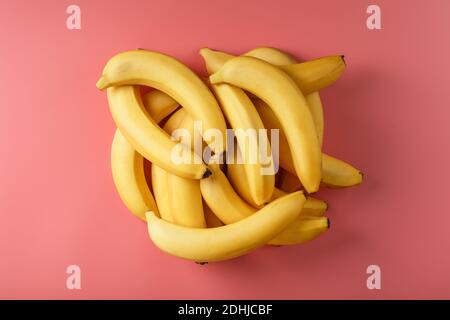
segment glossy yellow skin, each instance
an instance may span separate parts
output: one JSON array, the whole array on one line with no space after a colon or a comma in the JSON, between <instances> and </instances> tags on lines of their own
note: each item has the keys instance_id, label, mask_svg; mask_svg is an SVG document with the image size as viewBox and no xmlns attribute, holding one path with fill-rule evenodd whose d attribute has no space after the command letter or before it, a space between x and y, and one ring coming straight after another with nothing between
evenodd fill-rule
<instances>
[{"instance_id":1,"label":"glossy yellow skin","mask_svg":"<svg viewBox=\"0 0 450 320\"><path fill-rule=\"evenodd\" d=\"M147 159L165 170L185 178L194 179L201 179L207 171L207 167L199 156L191 152L190 156L194 161L191 163L184 163L178 164L172 161L171 154L177 143L163 130L159 126L147 113L143 105L138 88L133 86L121 86L119 87L113 87L108 89L108 100L111 113L116 124L121 132L137 151Z\"/></svg>"},{"instance_id":2,"label":"glossy yellow skin","mask_svg":"<svg viewBox=\"0 0 450 320\"><path fill-rule=\"evenodd\" d=\"M301 191L279 198L252 215L235 223L214 228L189 228L170 223L159 218L152 212L146 213L149 234L152 240L161 250L178 257L199 262L219 261L238 257L264 245L285 229L298 217L306 199Z\"/></svg>"},{"instance_id":3,"label":"glossy yellow skin","mask_svg":"<svg viewBox=\"0 0 450 320\"><path fill-rule=\"evenodd\" d=\"M311 193L318 190L321 179L321 152L313 120L305 99L299 88L285 72L265 61L252 57L241 56L230 60L217 72L209 77L212 84L227 83L239 87L251 92L266 102L279 120L284 131L290 148L295 170L306 190Z\"/></svg>"},{"instance_id":4,"label":"glossy yellow skin","mask_svg":"<svg viewBox=\"0 0 450 320\"><path fill-rule=\"evenodd\" d=\"M158 52L143 50L132 50L120 53L112 57L105 66L102 75L97 83L97 87L102 90L113 86L134 85L142 85L154 88L164 92L182 105L194 120L201 120L204 132L210 129L218 130L224 137L226 129L225 121L217 102L213 95L200 78L191 70L186 66L174 58ZM224 152L224 143L214 143L214 139L204 139L215 152L219 154ZM141 124L134 124L137 126Z\"/></svg>"}]
</instances>

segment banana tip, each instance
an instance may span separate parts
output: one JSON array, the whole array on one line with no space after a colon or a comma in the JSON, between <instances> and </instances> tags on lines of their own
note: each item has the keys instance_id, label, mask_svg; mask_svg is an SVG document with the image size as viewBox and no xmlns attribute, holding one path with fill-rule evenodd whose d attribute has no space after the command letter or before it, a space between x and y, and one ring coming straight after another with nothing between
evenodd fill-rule
<instances>
[{"instance_id":1,"label":"banana tip","mask_svg":"<svg viewBox=\"0 0 450 320\"><path fill-rule=\"evenodd\" d=\"M105 89L108 85L108 82L106 78L107 77L101 76L99 80L97 81L96 86L97 88L101 90Z\"/></svg>"},{"instance_id":2,"label":"banana tip","mask_svg":"<svg viewBox=\"0 0 450 320\"><path fill-rule=\"evenodd\" d=\"M330 229L331 225L331 222L329 218L327 218L327 229Z\"/></svg>"},{"instance_id":3,"label":"banana tip","mask_svg":"<svg viewBox=\"0 0 450 320\"><path fill-rule=\"evenodd\" d=\"M202 179L208 178L208 177L212 175L212 171L208 168L207 167L202 177Z\"/></svg>"},{"instance_id":4,"label":"banana tip","mask_svg":"<svg viewBox=\"0 0 450 320\"><path fill-rule=\"evenodd\" d=\"M342 55L340 56L345 66L348 65L346 63L345 56L346 55Z\"/></svg>"}]
</instances>

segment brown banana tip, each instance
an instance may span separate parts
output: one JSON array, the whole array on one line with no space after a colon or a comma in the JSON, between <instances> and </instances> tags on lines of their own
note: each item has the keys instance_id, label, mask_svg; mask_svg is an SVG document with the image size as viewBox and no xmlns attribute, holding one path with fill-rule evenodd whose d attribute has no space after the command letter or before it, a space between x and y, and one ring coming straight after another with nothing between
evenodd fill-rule
<instances>
[{"instance_id":1,"label":"brown banana tip","mask_svg":"<svg viewBox=\"0 0 450 320\"><path fill-rule=\"evenodd\" d=\"M346 55L342 55L340 56L344 63L344 65L346 65L345 56Z\"/></svg>"},{"instance_id":2,"label":"brown banana tip","mask_svg":"<svg viewBox=\"0 0 450 320\"><path fill-rule=\"evenodd\" d=\"M212 173L210 169L208 168L207 167L202 177L202 179L208 178L208 177L212 175Z\"/></svg>"},{"instance_id":3,"label":"brown banana tip","mask_svg":"<svg viewBox=\"0 0 450 320\"><path fill-rule=\"evenodd\" d=\"M331 225L331 223L329 218L327 218L327 228L330 229Z\"/></svg>"},{"instance_id":4,"label":"brown banana tip","mask_svg":"<svg viewBox=\"0 0 450 320\"><path fill-rule=\"evenodd\" d=\"M205 265L209 263L207 262L195 262L195 263L201 265Z\"/></svg>"}]
</instances>

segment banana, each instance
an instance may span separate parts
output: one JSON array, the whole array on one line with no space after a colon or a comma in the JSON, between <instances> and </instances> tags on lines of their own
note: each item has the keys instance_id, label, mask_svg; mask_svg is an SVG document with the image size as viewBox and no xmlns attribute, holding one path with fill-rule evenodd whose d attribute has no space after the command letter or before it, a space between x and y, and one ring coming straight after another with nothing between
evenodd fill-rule
<instances>
[{"instance_id":1,"label":"banana","mask_svg":"<svg viewBox=\"0 0 450 320\"><path fill-rule=\"evenodd\" d=\"M277 66L280 66L298 63L293 58L279 49L267 47L261 47L252 50L243 55L252 56L258 58ZM321 101L320 96L318 92L311 92L313 93L306 94L305 97L314 122L319 141L319 144L322 148L323 141L324 121L323 110Z\"/></svg>"},{"instance_id":2,"label":"banana","mask_svg":"<svg viewBox=\"0 0 450 320\"><path fill-rule=\"evenodd\" d=\"M362 183L363 179L363 173L349 164L341 160L335 158L326 154L322 155L323 166L322 170L323 174L322 182L325 186L338 188L341 187L348 187L358 185Z\"/></svg>"},{"instance_id":3,"label":"banana","mask_svg":"<svg viewBox=\"0 0 450 320\"><path fill-rule=\"evenodd\" d=\"M244 200L254 208L259 208L262 206L256 206L251 203L250 198L248 185L246 183L247 179L246 179L242 164L235 164L231 165L227 165L226 176L227 174L228 179L237 195ZM328 206L327 203L321 200L308 196L302 211L302 216L314 216L323 214L327 210ZM292 178L281 178L278 183L281 184L281 187L291 192L299 190L301 187L297 177L280 168L279 177L286 175L292 176ZM275 187L272 196L272 201L282 196L287 194L287 191ZM238 203L240 199L232 198L230 203ZM291 187L286 186L287 183L291 183ZM296 188L292 188L292 185L297 186ZM231 197L225 197L229 199Z\"/></svg>"},{"instance_id":4,"label":"banana","mask_svg":"<svg viewBox=\"0 0 450 320\"><path fill-rule=\"evenodd\" d=\"M309 107L309 109L313 118L313 119L318 137L320 147L322 147L323 143L324 125L324 117L322 104L319 92L314 92L305 96L305 98Z\"/></svg>"},{"instance_id":5,"label":"banana","mask_svg":"<svg viewBox=\"0 0 450 320\"><path fill-rule=\"evenodd\" d=\"M213 173L209 178L200 180L200 187L203 198L207 204L219 219L225 224L231 224L241 220L253 214L256 210L237 195L225 175L220 169L218 165L212 164L210 167Z\"/></svg>"},{"instance_id":6,"label":"banana","mask_svg":"<svg viewBox=\"0 0 450 320\"><path fill-rule=\"evenodd\" d=\"M363 176L360 171L344 161L337 159L322 152L322 182L324 185L336 187L347 187L359 184L362 182ZM296 173L287 139L279 121L276 116L268 105L259 99L253 99L254 105L258 111L264 124L267 129L279 129L279 161L282 168L294 175L297 174Z\"/></svg>"},{"instance_id":7,"label":"banana","mask_svg":"<svg viewBox=\"0 0 450 320\"><path fill-rule=\"evenodd\" d=\"M242 56L230 60L217 72L209 77L212 84L226 83L231 84L251 92L265 101L270 107L279 120L287 138L296 171L306 190L310 193L318 191L321 179L321 155L320 148L312 117L303 94L288 75L276 67L260 59Z\"/></svg>"},{"instance_id":8,"label":"banana","mask_svg":"<svg viewBox=\"0 0 450 320\"><path fill-rule=\"evenodd\" d=\"M151 172L153 193L159 210L160 217L164 220L173 223L175 223L174 217L172 215L171 204L173 200L172 195L169 191L169 185L167 176L168 172L152 163L151 168Z\"/></svg>"},{"instance_id":9,"label":"banana","mask_svg":"<svg viewBox=\"0 0 450 320\"><path fill-rule=\"evenodd\" d=\"M219 261L238 257L264 245L282 231L298 217L305 201L302 191L287 195L272 202L251 216L229 225L212 228L189 228L167 222L159 218L152 212L146 213L149 237L163 251L181 258L201 262Z\"/></svg>"},{"instance_id":10,"label":"banana","mask_svg":"<svg viewBox=\"0 0 450 320\"><path fill-rule=\"evenodd\" d=\"M145 221L145 212L150 210L159 214L155 201L145 179L143 161L143 157L138 153L134 149L117 129L113 141L111 151L111 163L113 179L120 197L128 209L128 210L141 219Z\"/></svg>"},{"instance_id":11,"label":"banana","mask_svg":"<svg viewBox=\"0 0 450 320\"><path fill-rule=\"evenodd\" d=\"M329 56L316 59L301 63L292 64L292 61L285 65L279 65L279 68L289 75L305 95L318 91L327 87L335 82L344 73L346 66L344 56L340 55ZM210 65L212 69L219 69L227 62L233 59L236 56L226 53L212 50L208 48L202 48L202 55L208 55L215 63ZM267 54L261 55L256 52L256 54L250 51L243 56L255 56L257 53L259 59L266 60L268 56Z\"/></svg>"},{"instance_id":12,"label":"banana","mask_svg":"<svg viewBox=\"0 0 450 320\"><path fill-rule=\"evenodd\" d=\"M159 212L152 194L151 185L148 184L145 176L144 159L123 136L119 129L117 129L114 136L111 151L111 163L113 180L120 197L128 209L128 210L141 219L145 221L145 212L150 210L159 215ZM158 122L172 112L180 105L161 91L155 90L144 96L145 104L145 108L153 119Z\"/></svg>"},{"instance_id":13,"label":"banana","mask_svg":"<svg viewBox=\"0 0 450 320\"><path fill-rule=\"evenodd\" d=\"M172 222L182 226L191 227L202 228L206 227L199 181L190 179L183 178L165 171L154 164L152 167L152 183L156 200L161 216L164 220ZM188 115L184 110L180 109L171 116L163 128L167 133L171 134L173 130L180 128L185 128L184 124L184 120Z\"/></svg>"},{"instance_id":14,"label":"banana","mask_svg":"<svg viewBox=\"0 0 450 320\"><path fill-rule=\"evenodd\" d=\"M296 63L295 59L290 56L284 52L276 48L268 47L258 47L244 54L244 56L248 56L255 57L270 63L274 65L280 66L292 64Z\"/></svg>"},{"instance_id":15,"label":"banana","mask_svg":"<svg viewBox=\"0 0 450 320\"><path fill-rule=\"evenodd\" d=\"M171 157L173 148L178 148L177 144L167 133L163 131L153 119L148 116L144 108L139 92L139 88L131 86L120 86L107 89L110 110L114 120L121 132L137 151L150 161L160 167L170 172L185 178L196 179L200 179L206 177L211 173L200 157L189 150L182 150L190 155L191 163L175 163Z\"/></svg>"},{"instance_id":16,"label":"banana","mask_svg":"<svg viewBox=\"0 0 450 320\"><path fill-rule=\"evenodd\" d=\"M249 187L249 196L250 203L258 206L268 202L271 198L275 181L274 174L267 174L274 171L269 141L266 134L259 134L265 129L257 111L249 98L242 89L226 84L210 85L226 118L234 130L235 135L237 139L237 144L243 159L242 164L246 175L240 179L247 179L246 183ZM210 60L207 50L201 49L200 53L204 59L208 73L211 74L217 71L214 67L215 62ZM268 163L264 164L260 161L265 157ZM249 145L253 144L253 149Z\"/></svg>"},{"instance_id":17,"label":"banana","mask_svg":"<svg viewBox=\"0 0 450 320\"><path fill-rule=\"evenodd\" d=\"M253 215L258 209L251 206L239 197L239 195L235 192L218 165L211 165L212 175L206 179L200 180L200 184L203 198L209 207L220 220L227 225L233 224ZM271 240L269 244L278 245L298 243L302 243L312 239L308 236L299 235L296 233L302 229L305 223L299 223L297 220L285 228L281 238L276 237ZM328 207L326 203L320 200L308 196L305 201L298 220L304 217L321 217ZM274 188L273 201L288 195L284 191ZM317 228L317 235L323 233L323 229ZM309 234L315 233L312 230Z\"/></svg>"},{"instance_id":18,"label":"banana","mask_svg":"<svg viewBox=\"0 0 450 320\"><path fill-rule=\"evenodd\" d=\"M224 144L222 140L225 136L226 130L226 124L217 102L211 92L198 76L186 66L174 58L157 52L142 50L132 50L117 54L109 60L104 68L101 76L96 85L101 90L114 86L129 85L142 85L152 87L164 92L170 96L186 109L194 120L201 120L204 134L210 129L221 133L222 139L217 139L213 136L204 136L205 140L211 148L217 154L221 154L224 150ZM143 122L131 123L142 130ZM180 169L180 174L185 177L189 178L193 174L183 174ZM147 147L144 151L151 153ZM134 141L137 137L132 137ZM163 151L158 148L158 152Z\"/></svg>"},{"instance_id":19,"label":"banana","mask_svg":"<svg viewBox=\"0 0 450 320\"><path fill-rule=\"evenodd\" d=\"M330 223L329 219L325 217L306 216L301 216L299 217L284 230L274 239L268 242L269 245L280 246L299 244L307 242L312 240L316 238L322 234L330 228Z\"/></svg>"}]
</instances>

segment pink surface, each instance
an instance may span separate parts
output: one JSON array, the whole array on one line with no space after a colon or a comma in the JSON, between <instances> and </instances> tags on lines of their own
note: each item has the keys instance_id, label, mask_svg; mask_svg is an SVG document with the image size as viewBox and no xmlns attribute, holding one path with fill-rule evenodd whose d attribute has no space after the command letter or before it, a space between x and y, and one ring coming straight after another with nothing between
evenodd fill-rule
<instances>
[{"instance_id":1,"label":"pink surface","mask_svg":"<svg viewBox=\"0 0 450 320\"><path fill-rule=\"evenodd\" d=\"M2 1L0 11L0 144L2 148L0 166L0 298L147 298L271 298L303 299L316 298L450 298L450 204L448 194L450 151L449 107L450 1L375 1L382 9L382 30L373 31L366 29L366 1L158 1L77 1L82 13L82 30L66 30L66 1ZM320 196L329 202L332 227L329 233L309 244L295 247L265 248L237 260L201 266L163 254L149 240L145 225L129 214L115 191L110 171L110 145L115 128L107 107L106 95L94 87L106 60L119 51L139 47L161 51L175 56L203 73L203 63L196 51L203 46L239 53L261 45L280 47L303 59L332 54L346 54L348 71L337 83L322 93L326 117L325 148L327 152L350 162L365 172L366 182L359 188L321 191ZM82 272L82 290L67 290L65 269L70 264L80 265ZM372 264L380 265L382 272L382 290L368 290L366 286L366 267Z\"/></svg>"}]
</instances>

